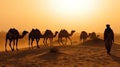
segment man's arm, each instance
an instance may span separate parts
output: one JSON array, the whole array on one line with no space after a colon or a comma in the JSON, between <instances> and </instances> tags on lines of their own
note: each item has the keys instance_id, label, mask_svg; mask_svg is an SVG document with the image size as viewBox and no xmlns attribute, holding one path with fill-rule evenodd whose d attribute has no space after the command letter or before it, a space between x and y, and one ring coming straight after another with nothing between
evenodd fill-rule
<instances>
[{"instance_id":1,"label":"man's arm","mask_svg":"<svg viewBox=\"0 0 120 67\"><path fill-rule=\"evenodd\" d=\"M104 32L104 42L106 39L106 29Z\"/></svg>"}]
</instances>

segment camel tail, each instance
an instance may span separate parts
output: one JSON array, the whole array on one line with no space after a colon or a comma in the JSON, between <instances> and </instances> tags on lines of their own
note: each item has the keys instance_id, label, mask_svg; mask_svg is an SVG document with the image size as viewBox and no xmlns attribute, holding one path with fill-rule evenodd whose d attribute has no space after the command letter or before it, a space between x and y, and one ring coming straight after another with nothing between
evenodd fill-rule
<instances>
[{"instance_id":1,"label":"camel tail","mask_svg":"<svg viewBox=\"0 0 120 67\"><path fill-rule=\"evenodd\" d=\"M28 45L30 49L30 37L28 37Z\"/></svg>"},{"instance_id":2,"label":"camel tail","mask_svg":"<svg viewBox=\"0 0 120 67\"><path fill-rule=\"evenodd\" d=\"M7 40L8 40L6 35L5 44L5 51L7 51Z\"/></svg>"}]
</instances>

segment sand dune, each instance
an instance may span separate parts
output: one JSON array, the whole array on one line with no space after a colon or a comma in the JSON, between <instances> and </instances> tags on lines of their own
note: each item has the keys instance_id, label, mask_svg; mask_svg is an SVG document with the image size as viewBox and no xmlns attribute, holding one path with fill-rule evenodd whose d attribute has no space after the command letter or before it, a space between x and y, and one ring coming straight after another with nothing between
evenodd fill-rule
<instances>
[{"instance_id":1,"label":"sand dune","mask_svg":"<svg viewBox=\"0 0 120 67\"><path fill-rule=\"evenodd\" d=\"M99 46L100 44L102 45L103 45L102 41L100 41L101 43L98 42L96 43L89 43L93 41L87 41L89 42L85 42L87 43L82 45L64 46L55 46L54 48L58 49L58 53L57 51L56 53L50 52L51 47L46 47L42 46L39 48L30 49L26 48L25 49L21 49L18 51L10 52L12 51L8 52L0 52L0 67L120 67L120 46L118 45L114 45L111 52L112 55L107 55L106 51L104 47L105 46ZM97 45L97 43L99 43L99 45L97 46L93 46L96 44Z\"/></svg>"}]
</instances>

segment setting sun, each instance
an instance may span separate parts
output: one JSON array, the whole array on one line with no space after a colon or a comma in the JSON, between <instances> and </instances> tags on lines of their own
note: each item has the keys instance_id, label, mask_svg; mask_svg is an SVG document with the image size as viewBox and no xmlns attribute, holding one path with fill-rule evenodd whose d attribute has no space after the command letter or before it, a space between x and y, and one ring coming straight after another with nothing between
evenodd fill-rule
<instances>
[{"instance_id":1,"label":"setting sun","mask_svg":"<svg viewBox=\"0 0 120 67\"><path fill-rule=\"evenodd\" d=\"M97 2L94 0L52 0L50 4L50 8L52 8L54 12L55 11L58 13L66 15L74 15L72 16L82 13L83 14L90 13L94 13L94 9L95 11L97 7Z\"/></svg>"}]
</instances>

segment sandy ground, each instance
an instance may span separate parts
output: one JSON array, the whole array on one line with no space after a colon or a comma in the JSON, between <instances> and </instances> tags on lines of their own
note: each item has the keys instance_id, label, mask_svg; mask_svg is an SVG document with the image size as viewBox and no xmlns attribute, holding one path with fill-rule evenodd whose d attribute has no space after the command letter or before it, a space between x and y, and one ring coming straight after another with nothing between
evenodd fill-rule
<instances>
[{"instance_id":1,"label":"sandy ground","mask_svg":"<svg viewBox=\"0 0 120 67\"><path fill-rule=\"evenodd\" d=\"M55 47L58 51L57 53L51 52L50 51L51 47L48 47L42 46L39 48L30 49L26 48L25 49L21 49L18 51L10 52L12 51L6 52L0 52L0 67L120 67L120 46L118 45L114 45L112 48L111 55L107 55L106 51L102 42L101 43L99 42L93 43L87 42L87 43L80 45L81 44L69 46L55 46L54 49Z\"/></svg>"}]
</instances>

